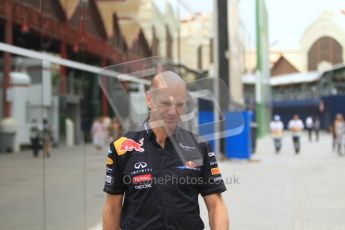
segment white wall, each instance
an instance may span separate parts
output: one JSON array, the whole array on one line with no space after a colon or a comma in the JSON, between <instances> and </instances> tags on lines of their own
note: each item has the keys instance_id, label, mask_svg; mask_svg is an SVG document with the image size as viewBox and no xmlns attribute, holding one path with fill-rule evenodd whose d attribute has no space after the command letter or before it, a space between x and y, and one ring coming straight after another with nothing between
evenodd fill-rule
<instances>
[{"instance_id":1,"label":"white wall","mask_svg":"<svg viewBox=\"0 0 345 230\"><path fill-rule=\"evenodd\" d=\"M24 143L26 144L30 143L29 136L30 123L28 125L27 114L29 90L29 86L14 86L9 89L9 96L10 94L9 100L11 104L10 109L11 117L15 119L18 125L17 139L21 145L22 144Z\"/></svg>"}]
</instances>

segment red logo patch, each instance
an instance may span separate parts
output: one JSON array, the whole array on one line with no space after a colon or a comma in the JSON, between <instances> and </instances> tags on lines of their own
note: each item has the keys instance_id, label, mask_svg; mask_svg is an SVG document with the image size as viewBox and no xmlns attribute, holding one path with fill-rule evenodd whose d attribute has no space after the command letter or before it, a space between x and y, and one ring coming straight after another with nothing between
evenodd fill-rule
<instances>
[{"instance_id":1,"label":"red logo patch","mask_svg":"<svg viewBox=\"0 0 345 230\"><path fill-rule=\"evenodd\" d=\"M133 183L135 184L144 182L149 181L153 180L152 179L152 174L142 174L144 175L140 175L133 177Z\"/></svg>"},{"instance_id":2,"label":"red logo patch","mask_svg":"<svg viewBox=\"0 0 345 230\"><path fill-rule=\"evenodd\" d=\"M211 174L213 175L220 174L220 172L219 168L211 168Z\"/></svg>"},{"instance_id":3,"label":"red logo patch","mask_svg":"<svg viewBox=\"0 0 345 230\"><path fill-rule=\"evenodd\" d=\"M126 139L121 143L120 148L121 150L130 151L134 150L140 152L144 152L144 149L140 147L143 145L144 138L140 139L139 142L139 143L131 139L127 139L129 138Z\"/></svg>"}]
</instances>

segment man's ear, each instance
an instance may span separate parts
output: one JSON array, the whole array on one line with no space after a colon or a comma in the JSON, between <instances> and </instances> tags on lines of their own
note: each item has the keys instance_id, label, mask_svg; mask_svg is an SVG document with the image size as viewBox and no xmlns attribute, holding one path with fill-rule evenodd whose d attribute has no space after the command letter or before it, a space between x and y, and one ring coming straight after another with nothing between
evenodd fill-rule
<instances>
[{"instance_id":1,"label":"man's ear","mask_svg":"<svg viewBox=\"0 0 345 230\"><path fill-rule=\"evenodd\" d=\"M146 91L145 94L145 98L146 104L150 111L152 108L152 99L151 95L149 91Z\"/></svg>"}]
</instances>

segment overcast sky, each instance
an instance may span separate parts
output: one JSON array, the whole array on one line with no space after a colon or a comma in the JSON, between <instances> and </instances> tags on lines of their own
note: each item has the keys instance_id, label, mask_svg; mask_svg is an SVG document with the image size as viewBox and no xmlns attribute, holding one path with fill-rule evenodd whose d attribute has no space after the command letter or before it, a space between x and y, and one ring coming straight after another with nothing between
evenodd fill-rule
<instances>
[{"instance_id":1,"label":"overcast sky","mask_svg":"<svg viewBox=\"0 0 345 230\"><path fill-rule=\"evenodd\" d=\"M271 46L284 49L298 48L300 39L304 31L323 11L328 10L333 12L338 11L345 10L345 0L266 0L269 17L269 38ZM255 45L255 0L240 0L239 3L240 13L242 17L244 28L248 34L248 42L251 46ZM192 12L212 12L213 8L213 0L169 0L174 6L176 10L179 4L181 18L182 17L186 17L190 12L178 2L184 2ZM164 8L164 0L154 0L160 9Z\"/></svg>"},{"instance_id":2,"label":"overcast sky","mask_svg":"<svg viewBox=\"0 0 345 230\"><path fill-rule=\"evenodd\" d=\"M275 0L266 0L269 13L269 18L270 42L277 44L274 46L285 48L283 47L290 48L298 47L300 39L304 31L322 12L326 10L336 12L338 12L345 9L345 0Z\"/></svg>"}]
</instances>

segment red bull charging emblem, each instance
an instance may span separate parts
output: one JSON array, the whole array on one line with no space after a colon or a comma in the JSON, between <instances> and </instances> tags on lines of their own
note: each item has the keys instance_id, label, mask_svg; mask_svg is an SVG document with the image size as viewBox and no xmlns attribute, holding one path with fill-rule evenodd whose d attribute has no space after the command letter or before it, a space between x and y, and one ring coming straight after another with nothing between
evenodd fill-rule
<instances>
[{"instance_id":1,"label":"red bull charging emblem","mask_svg":"<svg viewBox=\"0 0 345 230\"><path fill-rule=\"evenodd\" d=\"M114 146L118 155L121 155L128 151L132 151L134 150L138 152L144 152L144 148L142 148L144 138L142 138L137 142L131 139L124 137L122 137L120 138L114 142Z\"/></svg>"}]
</instances>

